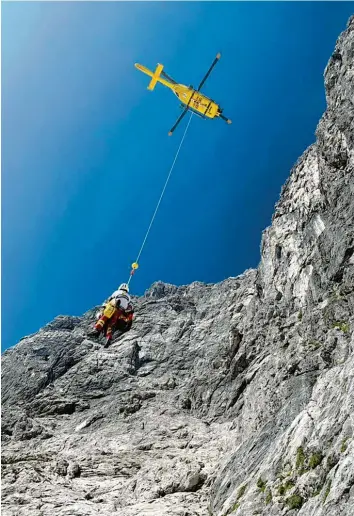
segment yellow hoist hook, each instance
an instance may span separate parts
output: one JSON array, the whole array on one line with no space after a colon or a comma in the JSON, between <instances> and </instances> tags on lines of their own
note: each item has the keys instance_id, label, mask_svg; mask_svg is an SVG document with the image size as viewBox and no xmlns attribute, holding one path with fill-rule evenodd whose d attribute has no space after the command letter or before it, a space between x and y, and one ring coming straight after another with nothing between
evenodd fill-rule
<instances>
[{"instance_id":1,"label":"yellow hoist hook","mask_svg":"<svg viewBox=\"0 0 354 516\"><path fill-rule=\"evenodd\" d=\"M133 264L132 262L130 276L128 281L128 285L132 277L135 273L135 271L139 268L139 264L136 262L134 262Z\"/></svg>"}]
</instances>

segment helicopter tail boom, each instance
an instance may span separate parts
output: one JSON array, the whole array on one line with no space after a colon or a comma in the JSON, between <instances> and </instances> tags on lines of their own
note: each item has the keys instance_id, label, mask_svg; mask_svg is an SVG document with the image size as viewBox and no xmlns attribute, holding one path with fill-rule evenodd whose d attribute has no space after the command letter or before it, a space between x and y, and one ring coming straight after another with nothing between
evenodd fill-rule
<instances>
[{"instance_id":1,"label":"helicopter tail boom","mask_svg":"<svg viewBox=\"0 0 354 516\"><path fill-rule=\"evenodd\" d=\"M158 81L165 85L170 84L165 82L168 82L161 78L161 74L163 70L164 66L162 64L158 64L154 72L153 72L147 68L137 63L136 62L135 67L152 78L148 86L148 88L151 92L155 87Z\"/></svg>"}]
</instances>

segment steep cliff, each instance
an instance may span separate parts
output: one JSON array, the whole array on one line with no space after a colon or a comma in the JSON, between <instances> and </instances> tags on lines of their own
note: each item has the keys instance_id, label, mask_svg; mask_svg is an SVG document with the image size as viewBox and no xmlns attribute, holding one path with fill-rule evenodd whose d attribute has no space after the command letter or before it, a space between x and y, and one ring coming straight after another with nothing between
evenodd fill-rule
<instances>
[{"instance_id":1,"label":"steep cliff","mask_svg":"<svg viewBox=\"0 0 354 516\"><path fill-rule=\"evenodd\" d=\"M354 139L354 17L339 39L325 72L327 109L318 126L316 142L306 151L293 168L276 207L271 226L263 235L260 267L216 285L193 284L179 287L156 282L142 298L136 299L137 315L132 331L115 340L108 350L86 336L94 318L94 309L81 317L59 317L3 354L2 368L3 514L15 516L163 515L176 516L236 516L296 514L300 516L352 516L354 509Z\"/></svg>"}]
</instances>

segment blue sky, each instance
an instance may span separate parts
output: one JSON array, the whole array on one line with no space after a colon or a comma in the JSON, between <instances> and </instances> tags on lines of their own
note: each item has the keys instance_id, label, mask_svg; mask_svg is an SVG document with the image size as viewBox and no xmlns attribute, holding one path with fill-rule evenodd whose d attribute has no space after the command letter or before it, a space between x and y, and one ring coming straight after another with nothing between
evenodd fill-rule
<instances>
[{"instance_id":1,"label":"blue sky","mask_svg":"<svg viewBox=\"0 0 354 516\"><path fill-rule=\"evenodd\" d=\"M339 34L354 11L352 2L240 2L169 2L115 3L25 2L2 4L2 349L15 344L20 338L35 331L59 314L79 315L103 301L128 276L131 262L135 259L185 126L181 126L170 139L166 134L180 113L176 97L160 85L152 92L147 91L148 78L133 68L136 61L153 69L159 61L177 81L197 86L218 51L223 55L203 90L219 102L234 124L194 118L132 284L132 293L141 294L156 280L182 285L193 281L216 282L258 265L261 231L269 224L276 200L294 162L314 139L315 127L325 107L323 72Z\"/></svg>"}]
</instances>

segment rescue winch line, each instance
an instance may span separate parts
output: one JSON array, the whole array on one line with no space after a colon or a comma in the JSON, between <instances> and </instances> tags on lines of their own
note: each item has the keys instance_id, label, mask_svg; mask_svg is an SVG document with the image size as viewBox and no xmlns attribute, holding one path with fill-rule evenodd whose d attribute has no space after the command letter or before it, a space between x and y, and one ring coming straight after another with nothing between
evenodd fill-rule
<instances>
[{"instance_id":1,"label":"rescue winch line","mask_svg":"<svg viewBox=\"0 0 354 516\"><path fill-rule=\"evenodd\" d=\"M171 166L164 185L158 201L154 212L151 219L147 230L141 246L136 259L132 265L132 269L127 283L130 284L131 279L139 265L139 260L144 248L151 229L155 219L164 195L172 174L176 162L184 141L191 121L194 113L192 111L187 124L178 148Z\"/></svg>"}]
</instances>

